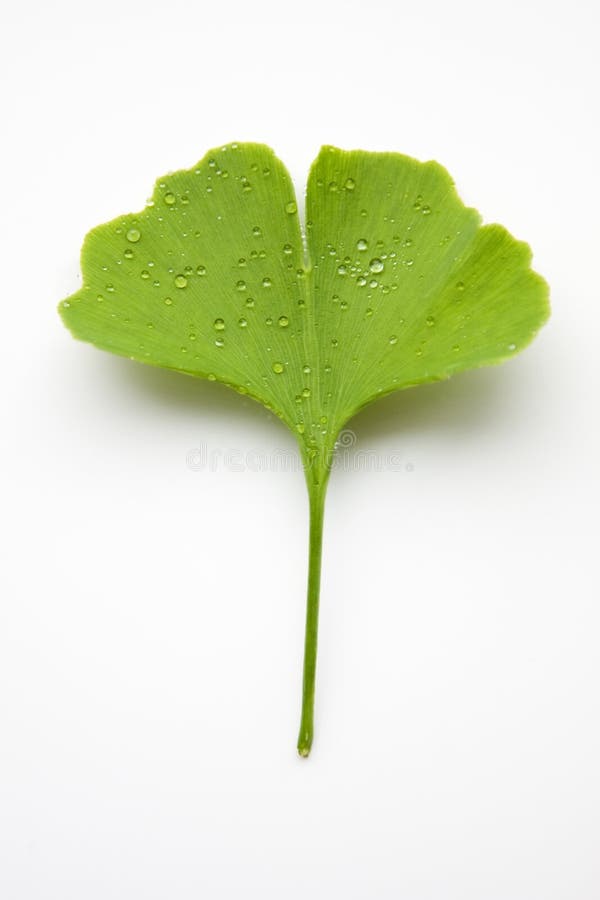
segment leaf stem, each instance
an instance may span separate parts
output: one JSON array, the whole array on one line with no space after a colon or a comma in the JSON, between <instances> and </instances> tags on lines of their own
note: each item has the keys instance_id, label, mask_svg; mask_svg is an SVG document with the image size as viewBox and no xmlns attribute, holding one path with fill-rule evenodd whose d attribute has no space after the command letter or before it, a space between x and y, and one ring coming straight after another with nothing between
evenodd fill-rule
<instances>
[{"instance_id":1,"label":"leaf stem","mask_svg":"<svg viewBox=\"0 0 600 900\"><path fill-rule=\"evenodd\" d=\"M308 757L313 742L315 685L320 585L324 508L329 471L320 479L307 478L309 497L310 520L309 537L309 560L306 617L304 655L302 706L300 729L297 746L300 757Z\"/></svg>"}]
</instances>

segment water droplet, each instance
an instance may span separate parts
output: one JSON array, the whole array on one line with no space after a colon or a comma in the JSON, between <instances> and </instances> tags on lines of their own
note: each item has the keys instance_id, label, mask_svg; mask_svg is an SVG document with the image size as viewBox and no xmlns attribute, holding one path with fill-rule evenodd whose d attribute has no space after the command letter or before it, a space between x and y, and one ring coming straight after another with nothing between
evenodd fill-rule
<instances>
[{"instance_id":1,"label":"water droplet","mask_svg":"<svg viewBox=\"0 0 600 900\"><path fill-rule=\"evenodd\" d=\"M464 282L460 281L456 284L456 288L459 292L463 292L465 290L465 286Z\"/></svg>"},{"instance_id":2,"label":"water droplet","mask_svg":"<svg viewBox=\"0 0 600 900\"><path fill-rule=\"evenodd\" d=\"M126 259L132 259L134 255L134 251L130 248L126 248L123 254Z\"/></svg>"},{"instance_id":3,"label":"water droplet","mask_svg":"<svg viewBox=\"0 0 600 900\"><path fill-rule=\"evenodd\" d=\"M105 288L107 292L111 293L115 291L114 285L111 283L109 283L105 285Z\"/></svg>"},{"instance_id":4,"label":"water droplet","mask_svg":"<svg viewBox=\"0 0 600 900\"><path fill-rule=\"evenodd\" d=\"M262 281L262 283L263 287L267 288L271 287L272 283L271 277L265 276Z\"/></svg>"},{"instance_id":5,"label":"water droplet","mask_svg":"<svg viewBox=\"0 0 600 900\"><path fill-rule=\"evenodd\" d=\"M416 210L420 209L422 205L422 199L423 199L421 195L419 195L416 199L413 204L413 208Z\"/></svg>"},{"instance_id":6,"label":"water droplet","mask_svg":"<svg viewBox=\"0 0 600 900\"><path fill-rule=\"evenodd\" d=\"M304 367L303 365L303 372L305 375L309 375L311 372L311 368L309 365L305 365Z\"/></svg>"},{"instance_id":7,"label":"water droplet","mask_svg":"<svg viewBox=\"0 0 600 900\"><path fill-rule=\"evenodd\" d=\"M351 191L355 190L355 181L350 176L346 181L344 187L345 185L346 190Z\"/></svg>"},{"instance_id":8,"label":"water droplet","mask_svg":"<svg viewBox=\"0 0 600 900\"><path fill-rule=\"evenodd\" d=\"M337 192L338 190L338 186L337 182L333 181L332 181L328 183L328 188L330 192Z\"/></svg>"},{"instance_id":9,"label":"water droplet","mask_svg":"<svg viewBox=\"0 0 600 900\"><path fill-rule=\"evenodd\" d=\"M248 297L245 302L245 306L248 308L253 308L255 304L254 298L250 297Z\"/></svg>"},{"instance_id":10,"label":"water droplet","mask_svg":"<svg viewBox=\"0 0 600 900\"><path fill-rule=\"evenodd\" d=\"M206 267L203 265L199 265L196 269L196 274L201 277L206 275Z\"/></svg>"},{"instance_id":11,"label":"water droplet","mask_svg":"<svg viewBox=\"0 0 600 900\"><path fill-rule=\"evenodd\" d=\"M280 362L274 362L272 365L272 369L274 373L279 374L283 373L284 371L284 365Z\"/></svg>"},{"instance_id":12,"label":"water droplet","mask_svg":"<svg viewBox=\"0 0 600 900\"><path fill-rule=\"evenodd\" d=\"M310 389L306 386L301 392L301 396L305 399L307 399L310 397L311 393Z\"/></svg>"},{"instance_id":13,"label":"water droplet","mask_svg":"<svg viewBox=\"0 0 600 900\"><path fill-rule=\"evenodd\" d=\"M214 381L216 380L216 376L212 373L208 373L207 377L209 381Z\"/></svg>"},{"instance_id":14,"label":"water droplet","mask_svg":"<svg viewBox=\"0 0 600 900\"><path fill-rule=\"evenodd\" d=\"M303 423L297 423L296 426L296 431L300 434L304 434L305 430L305 427Z\"/></svg>"},{"instance_id":15,"label":"water droplet","mask_svg":"<svg viewBox=\"0 0 600 900\"><path fill-rule=\"evenodd\" d=\"M460 346L458 345L454 345L452 349L453 349L454 352L459 352L460 350Z\"/></svg>"},{"instance_id":16,"label":"water droplet","mask_svg":"<svg viewBox=\"0 0 600 900\"><path fill-rule=\"evenodd\" d=\"M247 319L243 317L240 317L238 321L238 325L242 328L246 328L248 323L247 324Z\"/></svg>"},{"instance_id":17,"label":"water droplet","mask_svg":"<svg viewBox=\"0 0 600 900\"><path fill-rule=\"evenodd\" d=\"M136 228L132 228L128 230L126 236L127 240L132 243L136 243L140 240L141 236L141 232Z\"/></svg>"},{"instance_id":18,"label":"water droplet","mask_svg":"<svg viewBox=\"0 0 600 900\"><path fill-rule=\"evenodd\" d=\"M431 209L428 205L424 205L426 206L423 206L421 211L423 215L428 215L431 213Z\"/></svg>"},{"instance_id":19,"label":"water droplet","mask_svg":"<svg viewBox=\"0 0 600 900\"><path fill-rule=\"evenodd\" d=\"M379 273L383 271L384 265L380 258L373 258L369 264L369 268L371 272L375 273Z\"/></svg>"},{"instance_id":20,"label":"water droplet","mask_svg":"<svg viewBox=\"0 0 600 900\"><path fill-rule=\"evenodd\" d=\"M182 195L181 200L182 204L185 205L189 204L189 197L186 195Z\"/></svg>"},{"instance_id":21,"label":"water droplet","mask_svg":"<svg viewBox=\"0 0 600 900\"><path fill-rule=\"evenodd\" d=\"M197 339L197 335L193 332L192 331L189 335L189 339L190 341L194 341Z\"/></svg>"},{"instance_id":22,"label":"water droplet","mask_svg":"<svg viewBox=\"0 0 600 900\"><path fill-rule=\"evenodd\" d=\"M324 415L320 417L320 424L324 425L327 424L328 418Z\"/></svg>"},{"instance_id":23,"label":"water droplet","mask_svg":"<svg viewBox=\"0 0 600 900\"><path fill-rule=\"evenodd\" d=\"M164 303L169 306L173 304L173 302L171 298L170 297L166 297L164 300Z\"/></svg>"},{"instance_id":24,"label":"water droplet","mask_svg":"<svg viewBox=\"0 0 600 900\"><path fill-rule=\"evenodd\" d=\"M436 321L434 317L432 316L428 316L426 320L426 323L428 327L432 327L434 326Z\"/></svg>"},{"instance_id":25,"label":"water droplet","mask_svg":"<svg viewBox=\"0 0 600 900\"><path fill-rule=\"evenodd\" d=\"M246 267L247 265L247 260L244 258L239 258L238 263L238 267Z\"/></svg>"},{"instance_id":26,"label":"water droplet","mask_svg":"<svg viewBox=\"0 0 600 900\"><path fill-rule=\"evenodd\" d=\"M397 344L398 340L398 338L396 335L392 335L391 337L390 335L389 342L392 346L393 345Z\"/></svg>"},{"instance_id":27,"label":"water droplet","mask_svg":"<svg viewBox=\"0 0 600 900\"><path fill-rule=\"evenodd\" d=\"M516 344L514 343L510 343L507 348L509 351L513 351L516 350Z\"/></svg>"},{"instance_id":28,"label":"water droplet","mask_svg":"<svg viewBox=\"0 0 600 900\"><path fill-rule=\"evenodd\" d=\"M223 338L217 338L214 343L217 347L221 348L224 346L225 342Z\"/></svg>"},{"instance_id":29,"label":"water droplet","mask_svg":"<svg viewBox=\"0 0 600 900\"><path fill-rule=\"evenodd\" d=\"M262 236L262 231L260 227L256 226L252 228L252 232L254 237L258 237Z\"/></svg>"},{"instance_id":30,"label":"water droplet","mask_svg":"<svg viewBox=\"0 0 600 900\"><path fill-rule=\"evenodd\" d=\"M370 317L372 316L374 311L373 310L372 308L367 308L365 314L366 317Z\"/></svg>"},{"instance_id":31,"label":"water droplet","mask_svg":"<svg viewBox=\"0 0 600 900\"><path fill-rule=\"evenodd\" d=\"M340 304L340 308L341 310L345 310L348 308L348 304L346 300L342 300Z\"/></svg>"},{"instance_id":32,"label":"water droplet","mask_svg":"<svg viewBox=\"0 0 600 900\"><path fill-rule=\"evenodd\" d=\"M219 331L223 331L225 328L225 323L223 319L221 318L217 318L214 322L214 326L215 330Z\"/></svg>"},{"instance_id":33,"label":"water droplet","mask_svg":"<svg viewBox=\"0 0 600 900\"><path fill-rule=\"evenodd\" d=\"M292 255L293 250L292 246L288 243L283 246L283 250L284 254L288 255Z\"/></svg>"},{"instance_id":34,"label":"water droplet","mask_svg":"<svg viewBox=\"0 0 600 900\"><path fill-rule=\"evenodd\" d=\"M367 210L365 209L361 209L360 213L361 217L366 217L367 215Z\"/></svg>"},{"instance_id":35,"label":"water droplet","mask_svg":"<svg viewBox=\"0 0 600 900\"><path fill-rule=\"evenodd\" d=\"M236 289L241 292L246 291L247 287L246 282L243 280L238 280L236 284Z\"/></svg>"},{"instance_id":36,"label":"water droplet","mask_svg":"<svg viewBox=\"0 0 600 900\"><path fill-rule=\"evenodd\" d=\"M98 302L102 302L104 301L104 297L102 294L98 294L96 299L97 299Z\"/></svg>"},{"instance_id":37,"label":"water droplet","mask_svg":"<svg viewBox=\"0 0 600 900\"><path fill-rule=\"evenodd\" d=\"M357 284L362 287L366 285L367 281L366 277L360 275L357 279Z\"/></svg>"},{"instance_id":38,"label":"water droplet","mask_svg":"<svg viewBox=\"0 0 600 900\"><path fill-rule=\"evenodd\" d=\"M289 323L289 320L287 316L281 315L278 320L278 323L280 327L284 328L288 327Z\"/></svg>"},{"instance_id":39,"label":"water droplet","mask_svg":"<svg viewBox=\"0 0 600 900\"><path fill-rule=\"evenodd\" d=\"M340 264L337 269L338 274L342 276L346 275L348 270L346 265L342 264Z\"/></svg>"},{"instance_id":40,"label":"water droplet","mask_svg":"<svg viewBox=\"0 0 600 900\"><path fill-rule=\"evenodd\" d=\"M291 215L296 213L297 211L297 205L295 201L289 201L285 206L285 212Z\"/></svg>"},{"instance_id":41,"label":"water droplet","mask_svg":"<svg viewBox=\"0 0 600 900\"><path fill-rule=\"evenodd\" d=\"M164 200L165 204L169 206L173 206L176 202L176 198L174 194L171 192L167 192L164 196Z\"/></svg>"},{"instance_id":42,"label":"water droplet","mask_svg":"<svg viewBox=\"0 0 600 900\"><path fill-rule=\"evenodd\" d=\"M71 305L69 301L65 300L62 303L63 308L69 308Z\"/></svg>"},{"instance_id":43,"label":"water droplet","mask_svg":"<svg viewBox=\"0 0 600 900\"><path fill-rule=\"evenodd\" d=\"M187 288L188 281L185 275L180 274L175 277L174 282L175 286L179 289Z\"/></svg>"},{"instance_id":44,"label":"water droplet","mask_svg":"<svg viewBox=\"0 0 600 900\"><path fill-rule=\"evenodd\" d=\"M357 250L362 251L366 251L368 248L368 243L366 239L359 239L356 244Z\"/></svg>"}]
</instances>

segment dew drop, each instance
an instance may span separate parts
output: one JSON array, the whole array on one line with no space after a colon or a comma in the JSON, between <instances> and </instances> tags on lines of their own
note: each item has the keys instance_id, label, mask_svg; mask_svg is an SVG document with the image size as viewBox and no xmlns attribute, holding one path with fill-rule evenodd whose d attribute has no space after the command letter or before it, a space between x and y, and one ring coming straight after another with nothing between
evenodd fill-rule
<instances>
[{"instance_id":1,"label":"dew drop","mask_svg":"<svg viewBox=\"0 0 600 900\"><path fill-rule=\"evenodd\" d=\"M366 251L368 248L368 243L366 239L359 239L356 244L357 250L362 251Z\"/></svg>"},{"instance_id":2,"label":"dew drop","mask_svg":"<svg viewBox=\"0 0 600 900\"><path fill-rule=\"evenodd\" d=\"M309 365L305 365L303 368L303 372L305 375L309 375L311 372L311 368Z\"/></svg>"},{"instance_id":3,"label":"dew drop","mask_svg":"<svg viewBox=\"0 0 600 900\"><path fill-rule=\"evenodd\" d=\"M392 346L393 345L397 344L398 340L398 338L396 335L392 335L391 337L390 335L389 342Z\"/></svg>"},{"instance_id":4,"label":"dew drop","mask_svg":"<svg viewBox=\"0 0 600 900\"><path fill-rule=\"evenodd\" d=\"M114 285L111 283L105 285L105 288L107 292L112 293L115 291Z\"/></svg>"},{"instance_id":5,"label":"dew drop","mask_svg":"<svg viewBox=\"0 0 600 900\"><path fill-rule=\"evenodd\" d=\"M165 204L169 206L173 206L176 202L176 198L174 194L171 192L167 192L164 196L164 200Z\"/></svg>"},{"instance_id":6,"label":"dew drop","mask_svg":"<svg viewBox=\"0 0 600 900\"><path fill-rule=\"evenodd\" d=\"M136 243L140 240L141 236L141 232L136 228L132 228L128 230L126 236L127 240L131 243Z\"/></svg>"},{"instance_id":7,"label":"dew drop","mask_svg":"<svg viewBox=\"0 0 600 900\"><path fill-rule=\"evenodd\" d=\"M460 281L456 284L456 288L459 292L463 292L465 290L465 286L464 282Z\"/></svg>"},{"instance_id":8,"label":"dew drop","mask_svg":"<svg viewBox=\"0 0 600 900\"><path fill-rule=\"evenodd\" d=\"M379 273L383 271L384 267L383 263L380 259L376 257L371 260L369 264L369 268L371 272L375 273Z\"/></svg>"},{"instance_id":9,"label":"dew drop","mask_svg":"<svg viewBox=\"0 0 600 900\"><path fill-rule=\"evenodd\" d=\"M164 300L165 305L169 306L173 304L173 300L170 297L166 297Z\"/></svg>"},{"instance_id":10,"label":"dew drop","mask_svg":"<svg viewBox=\"0 0 600 900\"><path fill-rule=\"evenodd\" d=\"M213 382L216 381L216 377L213 373L209 373L207 376L208 380Z\"/></svg>"},{"instance_id":11,"label":"dew drop","mask_svg":"<svg viewBox=\"0 0 600 900\"><path fill-rule=\"evenodd\" d=\"M125 259L132 259L134 255L133 250L130 248L126 248L123 254Z\"/></svg>"},{"instance_id":12,"label":"dew drop","mask_svg":"<svg viewBox=\"0 0 600 900\"><path fill-rule=\"evenodd\" d=\"M342 264L340 264L337 269L338 274L342 276L346 275L348 270L346 265Z\"/></svg>"},{"instance_id":13,"label":"dew drop","mask_svg":"<svg viewBox=\"0 0 600 900\"><path fill-rule=\"evenodd\" d=\"M102 302L104 301L104 297L102 294L98 294L96 299L97 299L98 302Z\"/></svg>"},{"instance_id":14,"label":"dew drop","mask_svg":"<svg viewBox=\"0 0 600 900\"><path fill-rule=\"evenodd\" d=\"M348 178L347 178L344 186L345 186L346 190L351 191L355 190L355 180L350 177Z\"/></svg>"},{"instance_id":15,"label":"dew drop","mask_svg":"<svg viewBox=\"0 0 600 900\"><path fill-rule=\"evenodd\" d=\"M246 282L243 280L238 280L236 284L236 289L240 292L246 291L247 287Z\"/></svg>"},{"instance_id":16,"label":"dew drop","mask_svg":"<svg viewBox=\"0 0 600 900\"><path fill-rule=\"evenodd\" d=\"M275 374L280 374L284 372L284 365L280 362L274 362L272 365L272 369Z\"/></svg>"},{"instance_id":17,"label":"dew drop","mask_svg":"<svg viewBox=\"0 0 600 900\"><path fill-rule=\"evenodd\" d=\"M248 323L246 318L242 317L240 317L238 321L238 325L242 328L246 328Z\"/></svg>"},{"instance_id":18,"label":"dew drop","mask_svg":"<svg viewBox=\"0 0 600 900\"><path fill-rule=\"evenodd\" d=\"M206 275L206 267L203 265L199 265L196 269L196 274L201 277Z\"/></svg>"},{"instance_id":19,"label":"dew drop","mask_svg":"<svg viewBox=\"0 0 600 900\"><path fill-rule=\"evenodd\" d=\"M255 304L254 298L250 297L248 297L245 302L245 306L248 308L253 308Z\"/></svg>"},{"instance_id":20,"label":"dew drop","mask_svg":"<svg viewBox=\"0 0 600 900\"><path fill-rule=\"evenodd\" d=\"M516 350L516 344L514 343L510 343L507 348L509 351L513 351Z\"/></svg>"},{"instance_id":21,"label":"dew drop","mask_svg":"<svg viewBox=\"0 0 600 900\"><path fill-rule=\"evenodd\" d=\"M426 206L423 206L421 211L423 215L428 215L431 213L431 209L428 205L424 205Z\"/></svg>"},{"instance_id":22,"label":"dew drop","mask_svg":"<svg viewBox=\"0 0 600 900\"><path fill-rule=\"evenodd\" d=\"M187 287L188 281L185 275L180 274L175 277L174 282L175 286L179 289L183 289Z\"/></svg>"},{"instance_id":23,"label":"dew drop","mask_svg":"<svg viewBox=\"0 0 600 900\"><path fill-rule=\"evenodd\" d=\"M224 346L225 342L223 338L217 338L215 341L215 345L220 348L221 348Z\"/></svg>"},{"instance_id":24,"label":"dew drop","mask_svg":"<svg viewBox=\"0 0 600 900\"><path fill-rule=\"evenodd\" d=\"M262 231L260 227L256 226L252 228L252 232L254 237L258 237L262 236Z\"/></svg>"},{"instance_id":25,"label":"dew drop","mask_svg":"<svg viewBox=\"0 0 600 900\"><path fill-rule=\"evenodd\" d=\"M281 315L278 320L278 323L280 327L284 328L288 327L289 323L289 320L287 316Z\"/></svg>"},{"instance_id":26,"label":"dew drop","mask_svg":"<svg viewBox=\"0 0 600 900\"><path fill-rule=\"evenodd\" d=\"M297 211L297 205L295 201L289 201L285 206L285 212L291 215L296 213Z\"/></svg>"},{"instance_id":27,"label":"dew drop","mask_svg":"<svg viewBox=\"0 0 600 900\"><path fill-rule=\"evenodd\" d=\"M426 323L428 327L432 327L434 326L436 321L434 317L432 316L428 316L426 320Z\"/></svg>"},{"instance_id":28,"label":"dew drop","mask_svg":"<svg viewBox=\"0 0 600 900\"><path fill-rule=\"evenodd\" d=\"M262 281L262 283L263 287L267 288L271 287L272 283L271 277L265 276Z\"/></svg>"},{"instance_id":29,"label":"dew drop","mask_svg":"<svg viewBox=\"0 0 600 900\"><path fill-rule=\"evenodd\" d=\"M338 186L337 182L333 181L332 181L328 183L328 188L330 192L337 192L338 190Z\"/></svg>"},{"instance_id":30,"label":"dew drop","mask_svg":"<svg viewBox=\"0 0 600 900\"><path fill-rule=\"evenodd\" d=\"M218 318L213 322L215 330L219 331L223 331L225 328L225 323L223 319L222 318Z\"/></svg>"},{"instance_id":31,"label":"dew drop","mask_svg":"<svg viewBox=\"0 0 600 900\"><path fill-rule=\"evenodd\" d=\"M283 250L284 254L288 255L292 255L293 250L292 246L288 243L283 246Z\"/></svg>"},{"instance_id":32,"label":"dew drop","mask_svg":"<svg viewBox=\"0 0 600 900\"><path fill-rule=\"evenodd\" d=\"M304 434L305 430L305 427L303 423L297 423L296 426L296 431L300 434Z\"/></svg>"},{"instance_id":33,"label":"dew drop","mask_svg":"<svg viewBox=\"0 0 600 900\"><path fill-rule=\"evenodd\" d=\"M310 397L311 393L310 389L306 386L301 392L301 394L302 398L307 399Z\"/></svg>"}]
</instances>

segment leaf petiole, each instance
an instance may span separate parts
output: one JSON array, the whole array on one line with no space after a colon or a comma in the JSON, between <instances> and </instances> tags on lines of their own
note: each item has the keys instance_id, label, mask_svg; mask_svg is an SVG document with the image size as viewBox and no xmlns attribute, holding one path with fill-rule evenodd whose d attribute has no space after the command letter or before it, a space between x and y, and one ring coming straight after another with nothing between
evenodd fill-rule
<instances>
[{"instance_id":1,"label":"leaf petiole","mask_svg":"<svg viewBox=\"0 0 600 900\"><path fill-rule=\"evenodd\" d=\"M309 558L304 654L301 720L297 746L299 755L305 758L309 756L313 740L314 726L314 705L318 634L318 627L324 508L330 468L328 464L319 471L308 464L306 468L309 503Z\"/></svg>"}]
</instances>

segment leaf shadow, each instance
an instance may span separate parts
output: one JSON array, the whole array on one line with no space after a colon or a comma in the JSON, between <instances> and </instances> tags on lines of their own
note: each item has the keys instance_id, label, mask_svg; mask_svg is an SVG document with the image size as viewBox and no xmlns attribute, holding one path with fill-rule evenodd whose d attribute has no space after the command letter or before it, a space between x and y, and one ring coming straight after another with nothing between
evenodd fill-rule
<instances>
[{"instance_id":1,"label":"leaf shadow","mask_svg":"<svg viewBox=\"0 0 600 900\"><path fill-rule=\"evenodd\" d=\"M500 425L504 415L514 416L514 401L516 387L520 383L516 372L510 373L495 366L458 374L446 381L426 384L393 393L367 406L350 420L347 427L358 435L362 443L376 442L386 438L400 435L442 433L449 435L467 430L483 428L492 424Z\"/></svg>"},{"instance_id":2,"label":"leaf shadow","mask_svg":"<svg viewBox=\"0 0 600 900\"><path fill-rule=\"evenodd\" d=\"M411 435L445 435L450 439L458 433L494 426L502 428L503 421L514 421L517 392L521 389L518 367L513 365L509 370L497 366L461 373L448 380L399 391L375 401L355 415L345 426L357 435L361 445L376 444L389 438ZM245 426L273 434L275 440L282 441L283 428L295 446L296 440L279 419L251 398L241 395L225 385L142 364L131 365L131 361L112 357L107 359L113 368L115 380L122 386L124 380L133 391L141 391L151 403L170 413L199 416L208 416L227 421L235 419L242 431Z\"/></svg>"}]
</instances>

